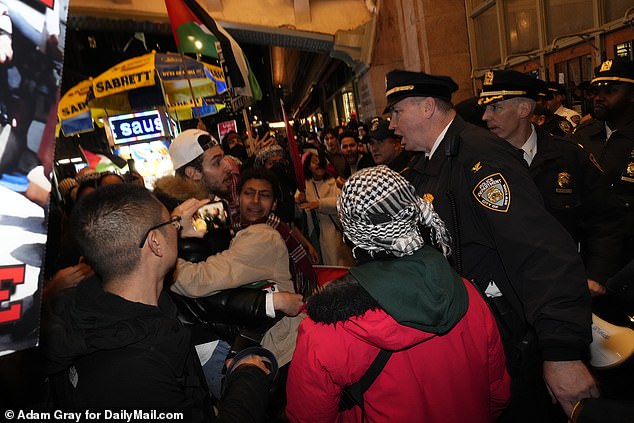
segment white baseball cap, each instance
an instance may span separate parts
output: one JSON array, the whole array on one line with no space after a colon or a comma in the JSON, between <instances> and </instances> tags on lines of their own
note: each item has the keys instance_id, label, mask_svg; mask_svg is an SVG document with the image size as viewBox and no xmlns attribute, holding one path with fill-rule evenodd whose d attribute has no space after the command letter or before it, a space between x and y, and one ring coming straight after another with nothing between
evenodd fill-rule
<instances>
[{"instance_id":1,"label":"white baseball cap","mask_svg":"<svg viewBox=\"0 0 634 423\"><path fill-rule=\"evenodd\" d=\"M206 131L198 129L188 129L179 134L173 141L169 148L169 152L172 163L175 170L184 166L201 155L207 150L219 144L217 140Z\"/></svg>"}]
</instances>

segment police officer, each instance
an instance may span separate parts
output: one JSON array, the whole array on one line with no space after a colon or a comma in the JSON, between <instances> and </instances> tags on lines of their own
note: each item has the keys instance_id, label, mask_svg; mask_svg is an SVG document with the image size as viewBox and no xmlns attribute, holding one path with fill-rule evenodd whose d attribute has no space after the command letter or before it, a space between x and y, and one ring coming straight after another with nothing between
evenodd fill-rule
<instances>
[{"instance_id":1,"label":"police officer","mask_svg":"<svg viewBox=\"0 0 634 423\"><path fill-rule=\"evenodd\" d=\"M549 111L548 108L538 103L536 105L533 113L532 122L550 134L557 137L562 137L571 133L573 128L569 121L562 116L556 115Z\"/></svg>"},{"instance_id":2,"label":"police officer","mask_svg":"<svg viewBox=\"0 0 634 423\"><path fill-rule=\"evenodd\" d=\"M373 159L376 164L385 164L393 170L399 173L406 168L411 157L411 153L403 150L401 144L401 137L394 134L394 130L389 129L389 122L386 120L380 120L375 130L371 131L369 137L369 148Z\"/></svg>"},{"instance_id":3,"label":"police officer","mask_svg":"<svg viewBox=\"0 0 634 423\"><path fill-rule=\"evenodd\" d=\"M546 209L561 223L580 246L591 293L605 294L604 282L620 268L619 256L622 240L622 212L614 195L610 193L608 182L593 156L589 154L579 146L568 141L554 137L538 126L531 124L531 118L540 91L545 86L544 82L522 73L510 70L487 72L479 102L485 108L483 118L490 130L516 148L521 150L532 178L543 197ZM498 92L513 92L513 94L498 96Z\"/></svg>"},{"instance_id":4,"label":"police officer","mask_svg":"<svg viewBox=\"0 0 634 423\"><path fill-rule=\"evenodd\" d=\"M418 152L417 161L402 173L416 188L419 195L431 200L440 216L449 224L454 243L453 263L460 272L486 292L497 315L499 328L504 341L508 367L512 378L512 402L502 418L504 422L548 422L550 400L544 380L568 416L581 398L599 396L595 381L582 361L590 343L591 305L582 262L570 237L556 220L545 210L539 193L531 179L520 152L486 130L467 123L457 116L451 104L451 94L459 88L451 78L395 69L387 74L387 110L391 111L391 127L400 135L405 149ZM505 93L489 93L502 97Z\"/></svg>"},{"instance_id":5,"label":"police officer","mask_svg":"<svg viewBox=\"0 0 634 423\"><path fill-rule=\"evenodd\" d=\"M547 82L547 90L549 91L550 97L547 102L547 106L550 111L556 115L562 116L568 120L573 127L576 127L579 123L581 119L581 115L577 112L564 106L563 103L566 97L566 90L563 85L555 82Z\"/></svg>"},{"instance_id":6,"label":"police officer","mask_svg":"<svg viewBox=\"0 0 634 423\"><path fill-rule=\"evenodd\" d=\"M605 61L600 67L591 83L594 90L592 119L582 124L576 129L571 137L573 141L580 144L595 157L608 178L613 190L620 199L625 208L626 220L624 231L626 238L622 251L623 265L634 258L634 62L617 59Z\"/></svg>"}]
</instances>

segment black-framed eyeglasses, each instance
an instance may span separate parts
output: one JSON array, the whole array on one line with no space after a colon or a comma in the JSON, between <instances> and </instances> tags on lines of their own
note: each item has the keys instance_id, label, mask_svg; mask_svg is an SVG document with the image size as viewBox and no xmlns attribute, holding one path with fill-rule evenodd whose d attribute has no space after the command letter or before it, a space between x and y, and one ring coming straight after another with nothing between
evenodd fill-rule
<instances>
[{"instance_id":1,"label":"black-framed eyeglasses","mask_svg":"<svg viewBox=\"0 0 634 423\"><path fill-rule=\"evenodd\" d=\"M143 248L148 236L151 231L158 229L171 223L177 230L180 230L182 226L180 222L181 222L181 216L173 216L168 220L156 225L148 229L145 233L139 245L139 248Z\"/></svg>"}]
</instances>

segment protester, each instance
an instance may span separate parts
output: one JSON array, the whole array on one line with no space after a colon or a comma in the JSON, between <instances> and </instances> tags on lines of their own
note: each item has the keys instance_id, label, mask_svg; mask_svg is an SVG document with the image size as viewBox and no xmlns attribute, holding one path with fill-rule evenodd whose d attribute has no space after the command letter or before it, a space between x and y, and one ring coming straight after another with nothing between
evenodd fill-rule
<instances>
[{"instance_id":1,"label":"protester","mask_svg":"<svg viewBox=\"0 0 634 423\"><path fill-rule=\"evenodd\" d=\"M314 246L320 245L318 249L321 259L321 265L350 266L354 263L349 247L343 241L343 237L336 213L336 201L340 191L335 180L326 170L327 163L324 154L309 151L304 154L303 158L304 174L306 178L306 193L297 192L295 196L296 201L306 214L308 238Z\"/></svg>"},{"instance_id":2,"label":"protester","mask_svg":"<svg viewBox=\"0 0 634 423\"><path fill-rule=\"evenodd\" d=\"M214 417L199 362L190 342L190 333L175 316L176 311L168 296L162 293L164 277L174 266L177 256L178 231L193 232L192 224L177 213L191 214L201 203L195 200L184 203L172 216L152 194L143 188L129 184L120 184L101 188L85 197L74 209L72 219L74 234L87 261L95 270L97 277L61 293L48 304L43 321L43 347L47 360L55 406L61 409L120 410L156 410L186 413L186 420L194 422L213 421ZM266 376L269 371L259 356L249 356L231 375L217 421L261 421L266 406L269 381Z\"/></svg>"},{"instance_id":3,"label":"protester","mask_svg":"<svg viewBox=\"0 0 634 423\"><path fill-rule=\"evenodd\" d=\"M289 373L287 414L291 422L332 422L393 421L453 423L474 422L492 422L502 411L510 396L510 379L505 369L503 348L494 319L476 288L458 276L441 254L425 242L419 224L431 230L436 244L449 254L449 239L444 225L429 203L416 196L413 187L398 174L383 165L357 171L345 184L337 205L345 235L354 245L354 254L361 264L350 269L350 276L333 281L309 300L307 307L309 317L301 324L298 344ZM345 389L360 380L382 350L391 353L375 380L361 397L363 403L344 411L339 406Z\"/></svg>"},{"instance_id":4,"label":"protester","mask_svg":"<svg viewBox=\"0 0 634 423\"><path fill-rule=\"evenodd\" d=\"M350 169L351 174L352 174L361 169L374 165L372 158L367 152L360 151L359 146L359 142L352 131L347 131L340 135L340 149Z\"/></svg>"},{"instance_id":5,"label":"protester","mask_svg":"<svg viewBox=\"0 0 634 423\"><path fill-rule=\"evenodd\" d=\"M264 168L274 173L280 188L275 213L282 221L291 227L294 237L300 241L310 257L311 262L315 264L319 262L319 255L315 248L305 236L296 224L296 217L299 211L294 199L294 195L297 189L297 182L286 153L282 147L276 144L270 146L259 151L255 157L254 168Z\"/></svg>"}]
</instances>

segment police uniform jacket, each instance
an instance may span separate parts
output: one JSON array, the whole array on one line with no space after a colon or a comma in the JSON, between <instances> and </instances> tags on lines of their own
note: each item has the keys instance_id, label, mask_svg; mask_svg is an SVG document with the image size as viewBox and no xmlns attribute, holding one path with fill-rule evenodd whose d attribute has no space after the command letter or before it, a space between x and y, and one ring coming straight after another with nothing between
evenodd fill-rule
<instances>
[{"instance_id":1,"label":"police uniform jacket","mask_svg":"<svg viewBox=\"0 0 634 423\"><path fill-rule=\"evenodd\" d=\"M587 277L603 283L620 268L620 252L623 239L622 234L623 215L617 199L610 191L607 179L594 160L585 150L578 145L552 136L537 126L537 152L529 168L529 172L543 197L546 209L563 225L577 243L581 243L581 252L586 268Z\"/></svg>"},{"instance_id":2,"label":"police uniform jacket","mask_svg":"<svg viewBox=\"0 0 634 423\"><path fill-rule=\"evenodd\" d=\"M607 134L604 121L593 119L577 127L570 139L583 146L585 150L592 154L596 159L608 178L609 182L625 208L626 218L625 234L630 237L634 236L634 116L627 125L613 132L606 143ZM632 249L631 245L624 247Z\"/></svg>"},{"instance_id":3,"label":"police uniform jacket","mask_svg":"<svg viewBox=\"0 0 634 423\"><path fill-rule=\"evenodd\" d=\"M553 114L546 116L545 120L541 128L552 135L557 136L565 136L570 133L571 133L573 128L571 123L564 117L558 115Z\"/></svg>"},{"instance_id":4,"label":"police uniform jacket","mask_svg":"<svg viewBox=\"0 0 634 423\"><path fill-rule=\"evenodd\" d=\"M469 124L456 115L433 157L426 164L423 155L402 173L416 188L418 195L432 194L434 208L448 225L455 243L459 243L460 249L454 252L454 263L462 261L462 273L483 288L493 280L524 325L534 328L543 360L573 360L582 358L591 340L591 302L581 259L569 234L545 209L540 195L518 150L486 130ZM454 195L456 213L453 213L448 191Z\"/></svg>"}]
</instances>

